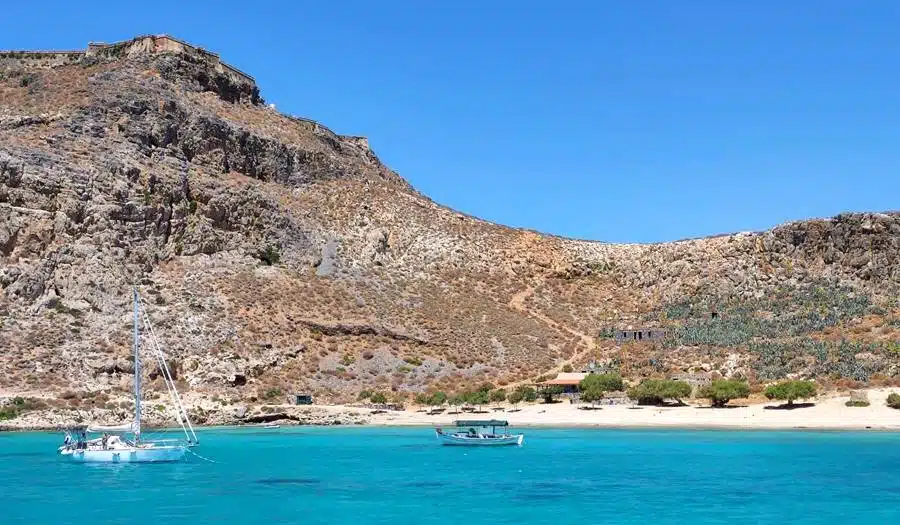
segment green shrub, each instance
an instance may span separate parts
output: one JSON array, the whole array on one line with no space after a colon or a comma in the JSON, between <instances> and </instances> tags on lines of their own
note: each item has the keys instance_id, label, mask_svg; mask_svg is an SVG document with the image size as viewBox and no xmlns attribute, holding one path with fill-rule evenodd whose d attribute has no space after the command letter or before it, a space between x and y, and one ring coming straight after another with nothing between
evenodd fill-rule
<instances>
[{"instance_id":1,"label":"green shrub","mask_svg":"<svg viewBox=\"0 0 900 525\"><path fill-rule=\"evenodd\" d=\"M519 388L510 393L507 399L509 403L515 406L522 402L524 399L524 394Z\"/></svg>"},{"instance_id":2,"label":"green shrub","mask_svg":"<svg viewBox=\"0 0 900 525\"><path fill-rule=\"evenodd\" d=\"M730 400L749 396L750 392L749 386L746 382L737 380L715 380L698 391L699 397L709 399L713 407L724 407Z\"/></svg>"},{"instance_id":3,"label":"green shrub","mask_svg":"<svg viewBox=\"0 0 900 525\"><path fill-rule=\"evenodd\" d=\"M381 392L376 392L371 394L370 401L375 404L383 404L387 402L387 398L385 394Z\"/></svg>"},{"instance_id":4,"label":"green shrub","mask_svg":"<svg viewBox=\"0 0 900 525\"><path fill-rule=\"evenodd\" d=\"M495 403L499 403L505 401L507 396L506 391L499 389L490 393L490 401Z\"/></svg>"},{"instance_id":5,"label":"green shrub","mask_svg":"<svg viewBox=\"0 0 900 525\"><path fill-rule=\"evenodd\" d=\"M270 245L264 249L259 251L258 258L270 266L277 264L280 260L281 254L275 247Z\"/></svg>"},{"instance_id":6,"label":"green shrub","mask_svg":"<svg viewBox=\"0 0 900 525\"><path fill-rule=\"evenodd\" d=\"M359 393L358 398L359 400L363 400L370 399L373 394L374 393L370 390L363 390Z\"/></svg>"},{"instance_id":7,"label":"green shrub","mask_svg":"<svg viewBox=\"0 0 900 525\"><path fill-rule=\"evenodd\" d=\"M900 409L900 394L895 393L891 392L887 398L886 403L888 407L896 409Z\"/></svg>"},{"instance_id":8,"label":"green shrub","mask_svg":"<svg viewBox=\"0 0 900 525\"><path fill-rule=\"evenodd\" d=\"M592 403L592 404L597 402L601 400L605 395L605 391L598 384L594 383L585 388L581 388L581 392L580 396L581 400Z\"/></svg>"},{"instance_id":9,"label":"green shrub","mask_svg":"<svg viewBox=\"0 0 900 525\"><path fill-rule=\"evenodd\" d=\"M621 391L624 387L623 381L620 375L615 373L606 373L604 374L588 374L579 384L579 389L583 391L593 387L598 388L603 391Z\"/></svg>"},{"instance_id":10,"label":"green shrub","mask_svg":"<svg viewBox=\"0 0 900 525\"><path fill-rule=\"evenodd\" d=\"M467 402L472 405L481 406L488 403L490 399L489 392L481 389L474 392L469 393L467 397Z\"/></svg>"},{"instance_id":11,"label":"green shrub","mask_svg":"<svg viewBox=\"0 0 900 525\"><path fill-rule=\"evenodd\" d=\"M440 406L444 404L448 399L447 394L441 391L438 391L429 396L427 404L434 406Z\"/></svg>"},{"instance_id":12,"label":"green shrub","mask_svg":"<svg viewBox=\"0 0 900 525\"><path fill-rule=\"evenodd\" d=\"M0 421L9 420L16 418L18 416L18 412L16 408L12 406L5 406L0 408Z\"/></svg>"},{"instance_id":13,"label":"green shrub","mask_svg":"<svg viewBox=\"0 0 900 525\"><path fill-rule=\"evenodd\" d=\"M806 399L816 396L816 385L811 381L795 380L797 381L786 381L770 386L765 389L764 394L768 399L781 400L787 401L788 406L793 405L793 401L797 399Z\"/></svg>"},{"instance_id":14,"label":"green shrub","mask_svg":"<svg viewBox=\"0 0 900 525\"><path fill-rule=\"evenodd\" d=\"M571 364L566 364L562 367L561 371L564 373L571 373L573 370L573 368Z\"/></svg>"},{"instance_id":15,"label":"green shrub","mask_svg":"<svg viewBox=\"0 0 900 525\"><path fill-rule=\"evenodd\" d=\"M845 406L850 407L866 407L870 406L870 402L866 401L858 400L847 400L849 401L845 402Z\"/></svg>"},{"instance_id":16,"label":"green shrub","mask_svg":"<svg viewBox=\"0 0 900 525\"><path fill-rule=\"evenodd\" d=\"M681 399L690 395L692 389L689 384L683 381L670 380L666 379L646 379L639 385L628 390L627 394L629 398L636 400L639 404L652 405L662 405L666 399L673 399L677 402L681 403Z\"/></svg>"},{"instance_id":17,"label":"green shrub","mask_svg":"<svg viewBox=\"0 0 900 525\"><path fill-rule=\"evenodd\" d=\"M621 376L613 373L605 374L588 374L579 384L580 396L581 400L592 403L600 401L608 391L613 391L622 390L624 386Z\"/></svg>"},{"instance_id":18,"label":"green shrub","mask_svg":"<svg viewBox=\"0 0 900 525\"><path fill-rule=\"evenodd\" d=\"M522 395L522 399L527 402L534 402L537 398L537 394L536 390L532 387L522 385L518 387L514 392L518 392Z\"/></svg>"},{"instance_id":19,"label":"green shrub","mask_svg":"<svg viewBox=\"0 0 900 525\"><path fill-rule=\"evenodd\" d=\"M467 403L467 393L460 393L450 397L448 401L451 406L458 406L463 405Z\"/></svg>"},{"instance_id":20,"label":"green shrub","mask_svg":"<svg viewBox=\"0 0 900 525\"><path fill-rule=\"evenodd\" d=\"M543 387L540 392L541 397L542 396L545 403L552 403L557 395L562 394L564 391L563 387L558 385L550 385L552 386Z\"/></svg>"},{"instance_id":21,"label":"green shrub","mask_svg":"<svg viewBox=\"0 0 900 525\"><path fill-rule=\"evenodd\" d=\"M280 388L274 387L276 388L270 388L264 392L263 396L262 394L263 399L270 400L280 397L283 393Z\"/></svg>"}]
</instances>

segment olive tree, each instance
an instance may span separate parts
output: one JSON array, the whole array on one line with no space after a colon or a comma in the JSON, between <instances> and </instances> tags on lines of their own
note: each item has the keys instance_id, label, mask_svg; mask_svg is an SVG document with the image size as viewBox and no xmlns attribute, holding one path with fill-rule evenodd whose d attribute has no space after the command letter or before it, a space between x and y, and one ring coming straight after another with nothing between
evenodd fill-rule
<instances>
[{"instance_id":1,"label":"olive tree","mask_svg":"<svg viewBox=\"0 0 900 525\"><path fill-rule=\"evenodd\" d=\"M525 399L525 395L522 389L517 389L510 393L507 399L511 405L512 404L514 408Z\"/></svg>"},{"instance_id":2,"label":"olive tree","mask_svg":"<svg viewBox=\"0 0 900 525\"><path fill-rule=\"evenodd\" d=\"M765 389L764 394L769 400L782 400L787 401L787 406L792 406L795 399L806 399L816 396L816 386L814 382L801 380L791 380L785 381L769 386Z\"/></svg>"},{"instance_id":3,"label":"olive tree","mask_svg":"<svg viewBox=\"0 0 900 525\"><path fill-rule=\"evenodd\" d=\"M629 398L637 400L639 404L654 405L662 405L666 399L674 399L677 403L682 403L681 399L690 396L692 390L689 384L684 381L680 381L664 379L647 379L637 386L628 390L627 394Z\"/></svg>"},{"instance_id":4,"label":"olive tree","mask_svg":"<svg viewBox=\"0 0 900 525\"><path fill-rule=\"evenodd\" d=\"M725 407L730 400L734 399L747 397L750 393L749 385L745 381L735 380L716 380L700 389L698 397L709 399L713 407Z\"/></svg>"},{"instance_id":5,"label":"olive tree","mask_svg":"<svg viewBox=\"0 0 900 525\"><path fill-rule=\"evenodd\" d=\"M500 403L506 400L507 396L506 392L502 389L498 389L490 393L490 401L496 403Z\"/></svg>"},{"instance_id":6,"label":"olive tree","mask_svg":"<svg viewBox=\"0 0 900 525\"><path fill-rule=\"evenodd\" d=\"M555 396L563 393L564 391L563 387L558 385L551 385L541 389L540 393L544 400L544 403L553 403Z\"/></svg>"},{"instance_id":7,"label":"olive tree","mask_svg":"<svg viewBox=\"0 0 900 525\"><path fill-rule=\"evenodd\" d=\"M607 391L622 390L624 385L621 377L617 374L588 374L579 384L579 389L581 393L580 398L584 401L595 403L601 400Z\"/></svg>"}]
</instances>

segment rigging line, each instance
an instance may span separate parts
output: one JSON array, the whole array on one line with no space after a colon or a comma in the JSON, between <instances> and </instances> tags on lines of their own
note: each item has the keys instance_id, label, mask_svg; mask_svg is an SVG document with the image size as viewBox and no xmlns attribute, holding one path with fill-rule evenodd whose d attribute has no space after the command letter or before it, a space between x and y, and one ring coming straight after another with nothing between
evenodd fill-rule
<instances>
[{"instance_id":1,"label":"rigging line","mask_svg":"<svg viewBox=\"0 0 900 525\"><path fill-rule=\"evenodd\" d=\"M186 447L186 451L192 454L200 459L211 463L218 464L222 464L221 462L213 460L209 458L202 456L191 449Z\"/></svg>"},{"instance_id":2,"label":"rigging line","mask_svg":"<svg viewBox=\"0 0 900 525\"><path fill-rule=\"evenodd\" d=\"M188 417L183 412L183 407L181 407L176 395L176 391L169 372L164 366L165 362L164 357L158 352L155 356L159 367L162 373L167 390L175 406L176 412L176 419L182 430L186 438L190 443L191 437L187 429L184 424L184 420Z\"/></svg>"},{"instance_id":3,"label":"rigging line","mask_svg":"<svg viewBox=\"0 0 900 525\"><path fill-rule=\"evenodd\" d=\"M171 394L180 413L179 419L184 419L179 422L186 436L190 440L192 436L195 443L199 442L190 420L172 379L171 373L165 359L154 331L145 307L144 307L142 299L139 294L138 299L145 323L147 324L148 331L157 353L157 360L161 362L164 375L164 380L167 380L167 388L171 382ZM190 431L190 436L184 426L185 421Z\"/></svg>"},{"instance_id":4,"label":"rigging line","mask_svg":"<svg viewBox=\"0 0 900 525\"><path fill-rule=\"evenodd\" d=\"M150 335L151 341L154 345L156 351L154 355L161 372L163 376L167 391L171 395L173 401L179 401L177 397L177 391L174 386L174 381L165 361L165 357L159 345L158 340L153 329L146 311L141 301L141 309L144 321L148 327L148 335ZM181 406L177 403L176 408L180 418L182 415Z\"/></svg>"},{"instance_id":5,"label":"rigging line","mask_svg":"<svg viewBox=\"0 0 900 525\"><path fill-rule=\"evenodd\" d=\"M163 375L166 388L171 400L176 404L176 410L178 410L177 399L173 393L174 385L169 383L171 378L166 376L166 370L163 365L164 360L155 337L151 337L151 341L156 346L154 356ZM187 430L181 420L183 416L179 410L177 413L177 419L179 424L189 442L191 438ZM148 317L145 310L142 307L143 318L144 322L150 327ZM149 335L154 336L151 328L148 328Z\"/></svg>"}]
</instances>

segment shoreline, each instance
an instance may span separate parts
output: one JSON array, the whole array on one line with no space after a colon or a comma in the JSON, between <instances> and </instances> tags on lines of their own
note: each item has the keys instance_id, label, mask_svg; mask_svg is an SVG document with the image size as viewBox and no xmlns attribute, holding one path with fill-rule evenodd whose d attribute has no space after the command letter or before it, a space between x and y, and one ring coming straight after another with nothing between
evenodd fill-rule
<instances>
[{"instance_id":1,"label":"shoreline","mask_svg":"<svg viewBox=\"0 0 900 525\"><path fill-rule=\"evenodd\" d=\"M419 407L396 411L375 411L369 407L338 405L316 405L306 406L280 405L254 408L255 414L246 414L246 419L229 416L225 411L219 412L202 424L194 426L198 429L243 429L260 428L259 423L272 422L283 428L302 427L421 427L452 426L456 419L501 419L509 422L510 427L518 429L565 428L595 429L769 431L857 431L900 432L900 411L886 406L886 397L893 389L867 389L870 405L866 407L848 407L844 404L849 398L849 393L834 392L820 396L808 404L800 404L793 409L777 408L771 404L752 404L722 408L692 405L660 407L656 406L602 405L586 411L588 405L563 402L548 404L524 404L511 411L509 406L473 412L429 414ZM72 413L46 412L27 413L22 419L0 422L0 433L15 432L56 431L72 419ZM174 429L169 425L146 427L156 429ZM85 421L97 420L98 413Z\"/></svg>"}]
</instances>

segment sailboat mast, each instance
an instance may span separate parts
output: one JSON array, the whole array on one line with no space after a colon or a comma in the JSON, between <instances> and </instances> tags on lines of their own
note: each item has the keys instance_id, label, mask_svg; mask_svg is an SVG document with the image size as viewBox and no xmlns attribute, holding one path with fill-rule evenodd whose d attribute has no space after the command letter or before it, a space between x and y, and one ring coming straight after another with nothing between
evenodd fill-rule
<instances>
[{"instance_id":1,"label":"sailboat mast","mask_svg":"<svg viewBox=\"0 0 900 525\"><path fill-rule=\"evenodd\" d=\"M134 423L135 441L139 441L141 426L141 364L139 354L139 305L136 285L133 289L133 341L134 363L134 385L135 407Z\"/></svg>"}]
</instances>

